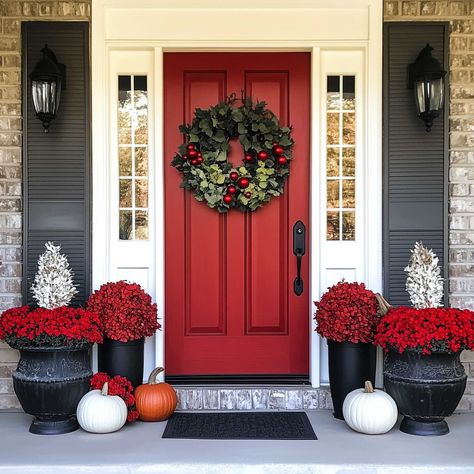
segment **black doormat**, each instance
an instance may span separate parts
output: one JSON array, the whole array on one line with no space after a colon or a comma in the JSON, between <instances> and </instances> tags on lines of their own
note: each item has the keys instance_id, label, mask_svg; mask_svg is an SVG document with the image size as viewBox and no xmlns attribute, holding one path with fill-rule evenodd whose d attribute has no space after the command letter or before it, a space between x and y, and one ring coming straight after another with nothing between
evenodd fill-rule
<instances>
[{"instance_id":1,"label":"black doormat","mask_svg":"<svg viewBox=\"0 0 474 474\"><path fill-rule=\"evenodd\" d=\"M167 438L198 439L251 439L298 440L316 440L317 438L306 413L302 412L246 412L238 413L234 412L226 413L220 412L216 413L175 413L169 420L162 437Z\"/></svg>"}]
</instances>

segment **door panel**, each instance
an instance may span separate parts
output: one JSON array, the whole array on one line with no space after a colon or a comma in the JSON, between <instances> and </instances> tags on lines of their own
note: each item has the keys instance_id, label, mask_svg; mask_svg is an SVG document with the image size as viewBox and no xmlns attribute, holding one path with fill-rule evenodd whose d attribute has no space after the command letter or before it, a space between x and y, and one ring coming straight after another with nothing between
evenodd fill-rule
<instances>
[{"instance_id":1,"label":"door panel","mask_svg":"<svg viewBox=\"0 0 474 474\"><path fill-rule=\"evenodd\" d=\"M299 297L293 293L293 280L296 274L296 260L292 252L292 228L295 220L302 220L308 227L309 189L309 95L310 55L303 53L168 53L164 57L165 79L165 139L164 150L167 161L165 167L165 227L166 315L165 319L166 367L168 375L253 374L308 374L309 288L308 251L303 260L302 273L306 291ZM178 129L179 123L191 121L196 107L207 108L234 92L239 96L242 90L256 100L264 100L279 117L282 125L293 125L294 157L283 197L275 198L254 213L242 213L234 209L225 216L195 200L193 194L180 188L180 174L168 164L183 139ZM243 152L239 144L234 141L228 159L236 165L243 159Z\"/></svg>"}]
</instances>

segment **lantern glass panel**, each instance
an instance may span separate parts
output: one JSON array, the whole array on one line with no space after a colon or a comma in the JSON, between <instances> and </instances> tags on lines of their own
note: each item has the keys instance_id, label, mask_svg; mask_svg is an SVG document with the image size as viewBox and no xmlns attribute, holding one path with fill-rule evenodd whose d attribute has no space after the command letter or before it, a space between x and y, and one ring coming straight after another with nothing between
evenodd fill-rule
<instances>
[{"instance_id":1,"label":"lantern glass panel","mask_svg":"<svg viewBox=\"0 0 474 474\"><path fill-rule=\"evenodd\" d=\"M61 90L61 85L60 81L50 81L32 80L32 97L35 110L37 114L41 114L56 115L59 105Z\"/></svg>"},{"instance_id":2,"label":"lantern glass panel","mask_svg":"<svg viewBox=\"0 0 474 474\"><path fill-rule=\"evenodd\" d=\"M428 79L417 81L415 85L416 105L418 114L433 111L441 111L443 104L444 87L442 78L438 78L436 79Z\"/></svg>"},{"instance_id":3,"label":"lantern glass panel","mask_svg":"<svg viewBox=\"0 0 474 474\"><path fill-rule=\"evenodd\" d=\"M430 103L430 107L429 107L431 111L440 111L443 106L443 94L444 90L443 83L443 78L439 78L434 80L430 81L431 86Z\"/></svg>"}]
</instances>

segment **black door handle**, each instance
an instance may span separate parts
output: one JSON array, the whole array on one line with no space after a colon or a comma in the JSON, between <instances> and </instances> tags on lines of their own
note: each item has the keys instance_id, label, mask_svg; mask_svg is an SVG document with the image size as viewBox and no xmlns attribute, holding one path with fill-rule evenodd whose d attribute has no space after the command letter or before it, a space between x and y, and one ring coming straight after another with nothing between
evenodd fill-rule
<instances>
[{"instance_id":1,"label":"black door handle","mask_svg":"<svg viewBox=\"0 0 474 474\"><path fill-rule=\"evenodd\" d=\"M298 221L294 224L293 231L293 252L297 259L297 275L294 281L294 293L299 297L303 292L303 280L301 277L301 264L302 258L305 253L305 226L302 221Z\"/></svg>"}]
</instances>

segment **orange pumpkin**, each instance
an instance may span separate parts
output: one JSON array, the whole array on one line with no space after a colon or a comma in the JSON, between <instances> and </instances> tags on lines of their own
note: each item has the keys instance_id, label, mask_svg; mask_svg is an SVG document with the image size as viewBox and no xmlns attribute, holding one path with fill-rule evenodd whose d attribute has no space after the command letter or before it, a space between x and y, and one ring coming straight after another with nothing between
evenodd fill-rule
<instances>
[{"instance_id":1,"label":"orange pumpkin","mask_svg":"<svg viewBox=\"0 0 474 474\"><path fill-rule=\"evenodd\" d=\"M167 419L172 415L176 408L177 402L177 396L173 387L166 383L159 383L156 379L159 373L165 370L161 367L156 367L151 373L147 384L142 384L135 389L136 406L139 414L139 419L143 421L163 421Z\"/></svg>"}]
</instances>

